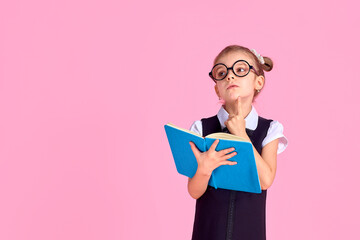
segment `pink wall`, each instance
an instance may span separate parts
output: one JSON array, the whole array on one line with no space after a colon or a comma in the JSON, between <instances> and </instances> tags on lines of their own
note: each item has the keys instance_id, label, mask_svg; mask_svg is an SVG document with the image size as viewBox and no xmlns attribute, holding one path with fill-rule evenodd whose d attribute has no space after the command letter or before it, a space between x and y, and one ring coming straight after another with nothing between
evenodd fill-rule
<instances>
[{"instance_id":1,"label":"pink wall","mask_svg":"<svg viewBox=\"0 0 360 240\"><path fill-rule=\"evenodd\" d=\"M357 239L360 213L358 189L359 164L358 143L360 114L358 109L360 80L357 72L360 52L359 18L357 1L234 1L146 1L127 3L116 1L4 1L0 3L0 109L1 113L0 138L0 239L14 240L27 239L43 240L48 239L191 239L195 202L187 192L187 177L177 174L163 126L170 121L187 129L194 121L217 113L219 107L212 82L207 75L216 54L228 44L244 45L274 59L274 69L267 74L267 82L255 106L261 116L279 120L284 126L284 132L289 141L289 147L279 155L276 180L268 191L267 206L267 239Z\"/></svg>"}]
</instances>

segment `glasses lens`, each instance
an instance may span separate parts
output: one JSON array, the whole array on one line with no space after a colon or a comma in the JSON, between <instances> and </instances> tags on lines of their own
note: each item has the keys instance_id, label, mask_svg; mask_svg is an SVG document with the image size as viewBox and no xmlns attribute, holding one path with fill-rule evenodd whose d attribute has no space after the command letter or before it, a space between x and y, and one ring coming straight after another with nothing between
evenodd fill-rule
<instances>
[{"instance_id":1,"label":"glasses lens","mask_svg":"<svg viewBox=\"0 0 360 240\"><path fill-rule=\"evenodd\" d=\"M240 61L236 63L233 68L234 69L234 73L238 76L244 76L248 73L250 69L249 65L245 62Z\"/></svg>"},{"instance_id":2,"label":"glasses lens","mask_svg":"<svg viewBox=\"0 0 360 240\"><path fill-rule=\"evenodd\" d=\"M225 77L227 73L227 69L224 65L220 64L214 67L212 71L212 75L216 80L220 80L224 78Z\"/></svg>"}]
</instances>

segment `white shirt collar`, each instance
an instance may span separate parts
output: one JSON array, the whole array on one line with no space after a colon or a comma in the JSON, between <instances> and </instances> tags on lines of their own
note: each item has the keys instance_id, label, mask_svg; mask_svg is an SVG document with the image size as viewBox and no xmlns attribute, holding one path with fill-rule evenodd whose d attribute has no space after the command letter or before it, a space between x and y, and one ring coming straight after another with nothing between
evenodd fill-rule
<instances>
[{"instance_id":1,"label":"white shirt collar","mask_svg":"<svg viewBox=\"0 0 360 240\"><path fill-rule=\"evenodd\" d=\"M252 104L252 108L250 112L245 118L246 125L245 127L251 130L255 130L257 126L258 122L258 114L256 110ZM221 129L223 130L226 127L224 123L228 118L229 114L228 113L222 105L217 114L217 116L221 125Z\"/></svg>"}]
</instances>

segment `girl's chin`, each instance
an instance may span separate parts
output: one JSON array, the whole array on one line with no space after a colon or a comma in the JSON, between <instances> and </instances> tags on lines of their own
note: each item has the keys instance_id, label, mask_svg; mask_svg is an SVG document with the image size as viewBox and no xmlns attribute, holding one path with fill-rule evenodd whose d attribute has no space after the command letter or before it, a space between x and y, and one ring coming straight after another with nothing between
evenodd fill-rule
<instances>
[{"instance_id":1,"label":"girl's chin","mask_svg":"<svg viewBox=\"0 0 360 240\"><path fill-rule=\"evenodd\" d=\"M230 96L227 98L226 99L227 102L231 102L236 101L238 97L242 98L246 98L250 96L239 95L241 94L237 94L235 95Z\"/></svg>"},{"instance_id":2,"label":"girl's chin","mask_svg":"<svg viewBox=\"0 0 360 240\"><path fill-rule=\"evenodd\" d=\"M238 94L233 94L229 96L228 101L234 101L239 97L243 97L241 94L237 93Z\"/></svg>"}]
</instances>

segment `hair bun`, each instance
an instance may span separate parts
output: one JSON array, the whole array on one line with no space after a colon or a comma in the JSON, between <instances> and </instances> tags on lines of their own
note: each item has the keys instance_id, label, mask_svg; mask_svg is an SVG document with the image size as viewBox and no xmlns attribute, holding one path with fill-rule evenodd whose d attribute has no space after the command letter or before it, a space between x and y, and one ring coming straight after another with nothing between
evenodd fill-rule
<instances>
[{"instance_id":1,"label":"hair bun","mask_svg":"<svg viewBox=\"0 0 360 240\"><path fill-rule=\"evenodd\" d=\"M261 64L261 65L263 69L264 70L268 72L272 70L273 68L273 61L268 57L263 57L265 63L263 64Z\"/></svg>"}]
</instances>

